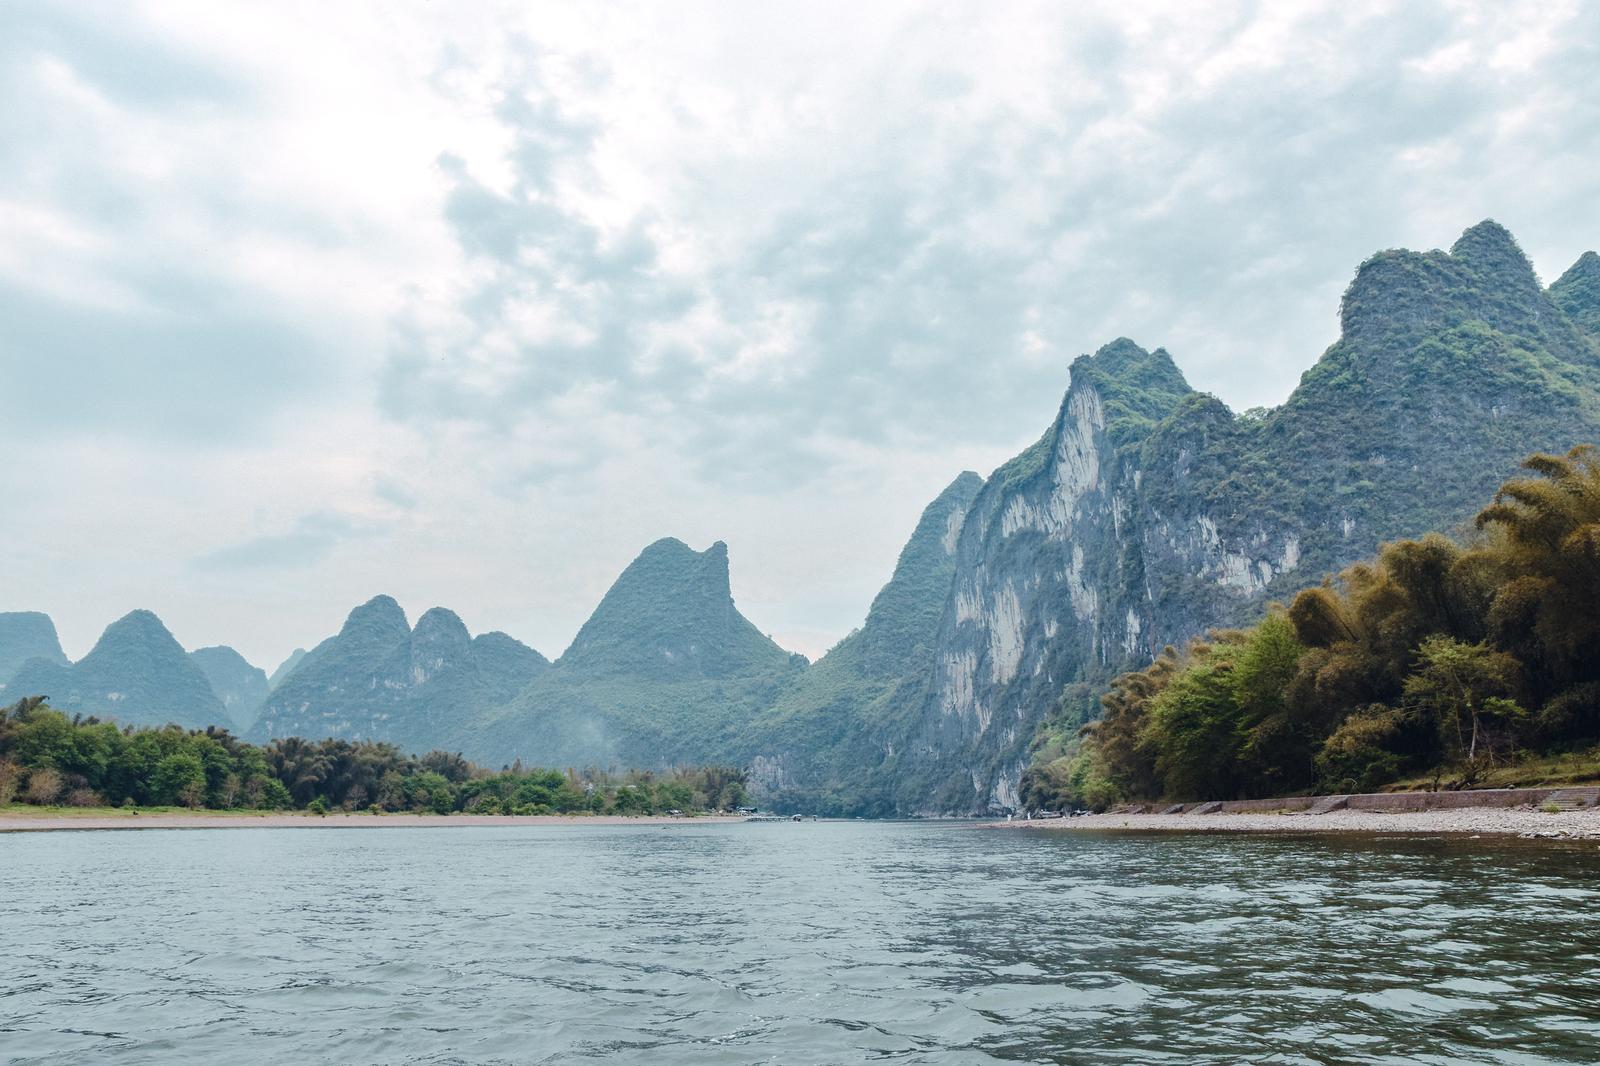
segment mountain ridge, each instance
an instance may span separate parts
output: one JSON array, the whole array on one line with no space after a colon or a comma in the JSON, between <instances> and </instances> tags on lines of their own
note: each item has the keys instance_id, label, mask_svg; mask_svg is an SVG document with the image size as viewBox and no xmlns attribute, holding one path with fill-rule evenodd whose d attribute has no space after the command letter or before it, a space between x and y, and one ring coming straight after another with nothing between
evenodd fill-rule
<instances>
[{"instance_id":1,"label":"mountain ridge","mask_svg":"<svg viewBox=\"0 0 1600 1066\"><path fill-rule=\"evenodd\" d=\"M814 664L781 648L737 610L725 542L697 551L670 536L647 545L621 573L556 663L502 634L471 635L456 614L435 607L412 628L394 599L379 595L351 612L339 633L275 670L256 735L376 736L419 749L447 746L489 762L664 766L725 760L746 765L769 799L837 813L914 814L978 813L1016 806L1018 781L1038 738L1093 717L1105 681L1210 627L1246 622L1267 604L1373 553L1381 541L1459 527L1527 454L1600 437L1600 257L1589 251L1546 288L1508 230L1488 219L1465 230L1449 251L1384 250L1361 262L1339 303L1340 332L1279 407L1240 413L1190 385L1169 352L1121 337L1071 362L1064 397L1044 435L987 476L963 472L926 507L863 623Z\"/></svg>"},{"instance_id":2,"label":"mountain ridge","mask_svg":"<svg viewBox=\"0 0 1600 1066\"><path fill-rule=\"evenodd\" d=\"M76 663L66 664L35 658L23 665L8 687L8 695L48 695L53 706L64 711L113 719L124 724L159 725L173 723L190 729L229 724L230 718L206 676L153 612L140 608L109 624L89 653Z\"/></svg>"},{"instance_id":3,"label":"mountain ridge","mask_svg":"<svg viewBox=\"0 0 1600 1066\"><path fill-rule=\"evenodd\" d=\"M293 735L315 740L327 737L386 740L419 754L444 744L456 729L456 721L509 698L549 665L543 656L502 633L484 634L474 639L458 615L439 606L424 612L413 629L395 598L378 594L349 612L340 630L295 661L262 702L248 736L261 742Z\"/></svg>"},{"instance_id":4,"label":"mountain ridge","mask_svg":"<svg viewBox=\"0 0 1600 1066\"><path fill-rule=\"evenodd\" d=\"M65 666L69 661L62 648L52 619L46 613L30 611L0 612L0 693L4 692L13 675L29 660L37 658Z\"/></svg>"}]
</instances>

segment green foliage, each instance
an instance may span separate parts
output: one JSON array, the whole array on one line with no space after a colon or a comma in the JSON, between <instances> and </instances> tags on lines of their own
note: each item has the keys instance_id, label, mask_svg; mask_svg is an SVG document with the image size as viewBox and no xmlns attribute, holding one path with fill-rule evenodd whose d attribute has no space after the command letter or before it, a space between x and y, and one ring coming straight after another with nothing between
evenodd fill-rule
<instances>
[{"instance_id":1,"label":"green foliage","mask_svg":"<svg viewBox=\"0 0 1600 1066\"><path fill-rule=\"evenodd\" d=\"M1416 650L1415 670L1404 680L1403 691L1408 703L1422 711L1435 724L1447 759L1475 771L1484 757L1492 757L1494 750L1506 748L1528 716L1509 696L1518 689L1519 663L1510 655L1482 643L1468 644L1447 636L1435 635L1426 638Z\"/></svg>"},{"instance_id":2,"label":"green foliage","mask_svg":"<svg viewBox=\"0 0 1600 1066\"><path fill-rule=\"evenodd\" d=\"M1402 713L1379 704L1351 713L1326 740L1317 755L1317 771L1329 791L1345 793L1368 791L1396 778L1402 765L1402 757L1393 750L1401 733Z\"/></svg>"},{"instance_id":3,"label":"green foliage","mask_svg":"<svg viewBox=\"0 0 1600 1066\"><path fill-rule=\"evenodd\" d=\"M1600 457L1582 446L1564 457L1535 454L1524 465L1539 476L1508 481L1477 520L1485 535L1468 548L1436 535L1385 545L1375 560L1355 565L1244 631L1216 632L1179 654L1170 648L1149 667L1117 677L1103 701L1104 717L1082 729L1076 744L1056 746L1028 774L1031 803L1101 807L1127 798L1223 799L1284 794L1314 788L1343 792L1376 788L1408 772L1429 770L1450 787L1470 787L1488 771L1529 749L1570 750L1600 735L1600 622Z\"/></svg>"},{"instance_id":4,"label":"green foliage","mask_svg":"<svg viewBox=\"0 0 1600 1066\"><path fill-rule=\"evenodd\" d=\"M573 813L653 814L673 809L687 812L730 810L747 802L746 772L729 766L681 768L664 773L524 769L519 764L496 772L474 765L455 753L435 751L414 759L390 744L332 739L316 742L287 737L263 748L245 743L215 727L200 731L122 727L93 719L69 719L34 696L0 710L0 807L20 796L29 802L267 810L304 809L323 815L333 810L386 812Z\"/></svg>"}]
</instances>

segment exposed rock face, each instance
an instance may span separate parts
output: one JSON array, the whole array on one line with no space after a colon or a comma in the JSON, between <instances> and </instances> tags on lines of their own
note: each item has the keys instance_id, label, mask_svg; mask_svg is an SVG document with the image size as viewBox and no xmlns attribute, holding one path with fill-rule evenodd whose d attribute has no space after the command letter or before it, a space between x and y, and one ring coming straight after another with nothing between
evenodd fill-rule
<instances>
[{"instance_id":1,"label":"exposed rock face","mask_svg":"<svg viewBox=\"0 0 1600 1066\"><path fill-rule=\"evenodd\" d=\"M398 603L388 596L378 596L351 612L340 632L310 651L267 696L250 736L259 741L288 736L385 740L418 754L442 744L466 719L507 698L549 665L541 655L502 634L486 634L474 640L458 616L440 607L424 613L413 631Z\"/></svg>"},{"instance_id":2,"label":"exposed rock face","mask_svg":"<svg viewBox=\"0 0 1600 1066\"><path fill-rule=\"evenodd\" d=\"M1076 362L1058 418L1041 442L995 472L964 513L930 666L908 655L913 672L887 701L826 703L842 735L860 738L845 776L807 761L798 736L771 735L757 753L769 788L866 810L953 813L1014 806L1030 743L1047 717L1093 715L1099 686L1119 671L1147 662L1162 646L1259 614L1264 605L1374 552L1381 540L1459 527L1530 452L1600 440L1600 357L1573 315L1590 306L1592 256L1545 293L1510 234L1490 221L1468 230L1449 253L1385 252L1364 263L1343 300L1341 335L1283 406L1261 416L1237 417L1215 398L1191 392L1169 357L1122 340ZM874 762L851 799L848 775L861 773L863 752Z\"/></svg>"},{"instance_id":3,"label":"exposed rock face","mask_svg":"<svg viewBox=\"0 0 1600 1066\"><path fill-rule=\"evenodd\" d=\"M759 713L745 733L735 759L748 767L753 783L768 795L805 810L845 810L887 816L899 810L891 785L902 765L916 756L907 748L909 717L920 707L933 677L943 608L956 571L957 544L968 514L985 483L979 475L968 471L959 476L925 510L897 562L893 575L874 600L864 623L807 670L795 676L770 712Z\"/></svg>"},{"instance_id":4,"label":"exposed rock face","mask_svg":"<svg viewBox=\"0 0 1600 1066\"><path fill-rule=\"evenodd\" d=\"M47 695L50 705L66 713L92 715L126 724L158 726L173 723L189 728L231 725L231 720L207 678L154 614L138 609L109 626L89 654L74 666L44 659L32 659L19 670L8 687L7 696Z\"/></svg>"},{"instance_id":5,"label":"exposed rock face","mask_svg":"<svg viewBox=\"0 0 1600 1066\"><path fill-rule=\"evenodd\" d=\"M261 703L268 693L268 682L264 671L252 665L233 649L226 646L200 648L190 654L190 658L205 674L214 692L221 701L229 716L233 727L241 732L249 728Z\"/></svg>"},{"instance_id":6,"label":"exposed rock face","mask_svg":"<svg viewBox=\"0 0 1600 1066\"><path fill-rule=\"evenodd\" d=\"M0 695L6 691L6 684L21 666L30 659L41 658L64 666L69 661L61 648L56 630L49 616L40 612L0 612Z\"/></svg>"},{"instance_id":7,"label":"exposed rock face","mask_svg":"<svg viewBox=\"0 0 1600 1066\"><path fill-rule=\"evenodd\" d=\"M701 763L731 758L746 727L807 666L803 657L786 652L739 614L730 593L727 546L719 541L701 553L670 537L648 546L619 577L564 655L508 705L467 724L452 743L468 754L493 763L519 758L531 764L663 767L679 762Z\"/></svg>"}]
</instances>

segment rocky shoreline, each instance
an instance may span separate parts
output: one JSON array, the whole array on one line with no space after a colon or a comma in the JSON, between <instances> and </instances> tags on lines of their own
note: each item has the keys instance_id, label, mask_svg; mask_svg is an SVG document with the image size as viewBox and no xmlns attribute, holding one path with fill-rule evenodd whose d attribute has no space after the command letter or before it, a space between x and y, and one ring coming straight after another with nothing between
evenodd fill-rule
<instances>
[{"instance_id":1,"label":"rocky shoreline","mask_svg":"<svg viewBox=\"0 0 1600 1066\"><path fill-rule=\"evenodd\" d=\"M1410 811L1336 810L1320 814L1300 812L1183 814L1147 813L1110 813L1046 820L1019 820L994 824L998 828L1082 832L1117 831L1228 833L1276 833L1457 834L1547 839L1600 840L1600 809L1591 808L1550 812L1531 806L1505 807L1484 806Z\"/></svg>"}]
</instances>

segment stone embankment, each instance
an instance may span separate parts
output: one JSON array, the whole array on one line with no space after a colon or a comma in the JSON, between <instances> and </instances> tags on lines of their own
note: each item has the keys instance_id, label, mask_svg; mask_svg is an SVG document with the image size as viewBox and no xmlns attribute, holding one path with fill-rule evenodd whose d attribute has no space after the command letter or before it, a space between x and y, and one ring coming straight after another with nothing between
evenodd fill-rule
<instances>
[{"instance_id":1,"label":"stone embankment","mask_svg":"<svg viewBox=\"0 0 1600 1066\"><path fill-rule=\"evenodd\" d=\"M1548 788L1366 794L1162 805L1130 805L1106 813L1074 818L1013 821L1011 826L1072 830L1125 830L1225 832L1269 832L1450 833L1506 835L1536 838L1600 839L1600 787Z\"/></svg>"}]
</instances>

